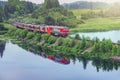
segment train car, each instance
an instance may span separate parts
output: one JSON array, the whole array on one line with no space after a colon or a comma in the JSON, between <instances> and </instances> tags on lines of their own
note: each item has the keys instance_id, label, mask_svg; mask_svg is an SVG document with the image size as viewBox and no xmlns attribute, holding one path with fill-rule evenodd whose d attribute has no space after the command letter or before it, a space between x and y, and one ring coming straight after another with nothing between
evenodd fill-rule
<instances>
[{"instance_id":1,"label":"train car","mask_svg":"<svg viewBox=\"0 0 120 80\"><path fill-rule=\"evenodd\" d=\"M65 65L70 64L70 60L65 57L61 57L57 55L48 55L43 52L37 53L33 50L30 49L29 51L44 58L51 60L58 63L63 64Z\"/></svg>"},{"instance_id":2,"label":"train car","mask_svg":"<svg viewBox=\"0 0 120 80\"><path fill-rule=\"evenodd\" d=\"M18 28L31 30L29 31L37 31L41 33L46 33L57 36L67 37L69 33L69 29L67 27L63 26L59 26L45 25L39 25L31 24L20 22L15 22L12 24Z\"/></svg>"},{"instance_id":3,"label":"train car","mask_svg":"<svg viewBox=\"0 0 120 80\"><path fill-rule=\"evenodd\" d=\"M63 59L62 57L49 55L47 58L54 61L58 63L65 64L70 64L70 60L69 60L64 57Z\"/></svg>"}]
</instances>

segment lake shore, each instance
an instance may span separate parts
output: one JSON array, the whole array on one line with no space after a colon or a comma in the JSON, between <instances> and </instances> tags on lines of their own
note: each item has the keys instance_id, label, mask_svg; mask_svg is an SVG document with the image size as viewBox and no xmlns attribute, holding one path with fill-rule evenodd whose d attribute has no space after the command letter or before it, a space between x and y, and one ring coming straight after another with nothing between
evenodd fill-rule
<instances>
[{"instance_id":1,"label":"lake shore","mask_svg":"<svg viewBox=\"0 0 120 80\"><path fill-rule=\"evenodd\" d=\"M120 18L116 17L111 17L113 18L96 18L85 20L85 23L81 24L79 24L74 28L69 29L73 32L91 32L104 31L116 30L120 30L120 25L119 27L120 23Z\"/></svg>"},{"instance_id":2,"label":"lake shore","mask_svg":"<svg viewBox=\"0 0 120 80\"><path fill-rule=\"evenodd\" d=\"M19 43L24 42L25 44L38 45L43 47L46 48L50 49L57 52L58 53L64 53L64 55L72 55L78 57L83 56L89 59L99 58L102 59L109 59L113 56L119 55L119 52L113 53L112 50L116 45L113 45L111 41L107 40L100 42L99 43L99 39L95 39L94 41L88 42L86 38L84 36L81 40L74 38L69 37L65 38L59 37L59 38L57 37L45 34L41 34L36 32L28 32L27 30L23 30L15 28L16 27L10 28L9 26L9 30L7 34L6 33L6 37L7 39L11 38L13 39L17 39L17 43ZM105 48L101 48L100 45L105 44L105 45L109 44L106 42L109 42L111 46L110 48L108 45L108 48L107 47L103 45L102 47L105 47L109 50L102 51L102 49L103 49ZM98 49L94 47L97 46L99 47L97 48L101 50L97 50ZM117 49L119 50L119 45ZM1 37L4 38L4 37L5 36ZM96 53L98 54L95 54Z\"/></svg>"}]
</instances>

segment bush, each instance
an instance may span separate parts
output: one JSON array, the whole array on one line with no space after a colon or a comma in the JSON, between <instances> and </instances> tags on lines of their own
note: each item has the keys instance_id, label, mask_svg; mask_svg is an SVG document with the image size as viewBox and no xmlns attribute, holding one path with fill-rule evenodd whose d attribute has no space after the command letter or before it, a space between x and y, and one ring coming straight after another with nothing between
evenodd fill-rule
<instances>
[{"instance_id":1,"label":"bush","mask_svg":"<svg viewBox=\"0 0 120 80\"><path fill-rule=\"evenodd\" d=\"M32 39L34 37L34 33L30 32L27 34L27 39Z\"/></svg>"},{"instance_id":2,"label":"bush","mask_svg":"<svg viewBox=\"0 0 120 80\"><path fill-rule=\"evenodd\" d=\"M20 35L21 38L25 38L27 36L28 30L24 29L26 30L21 30Z\"/></svg>"},{"instance_id":3,"label":"bush","mask_svg":"<svg viewBox=\"0 0 120 80\"><path fill-rule=\"evenodd\" d=\"M34 34L34 39L39 42L41 39L41 35L40 34L36 34L35 36Z\"/></svg>"},{"instance_id":4,"label":"bush","mask_svg":"<svg viewBox=\"0 0 120 80\"><path fill-rule=\"evenodd\" d=\"M3 24L0 24L0 31L5 30L7 30L7 28L5 28Z\"/></svg>"},{"instance_id":5,"label":"bush","mask_svg":"<svg viewBox=\"0 0 120 80\"><path fill-rule=\"evenodd\" d=\"M51 36L49 37L47 42L51 44L55 43L56 39L54 36Z\"/></svg>"},{"instance_id":6,"label":"bush","mask_svg":"<svg viewBox=\"0 0 120 80\"><path fill-rule=\"evenodd\" d=\"M75 39L80 40L81 39L78 33L77 35L76 33L75 38Z\"/></svg>"}]
</instances>

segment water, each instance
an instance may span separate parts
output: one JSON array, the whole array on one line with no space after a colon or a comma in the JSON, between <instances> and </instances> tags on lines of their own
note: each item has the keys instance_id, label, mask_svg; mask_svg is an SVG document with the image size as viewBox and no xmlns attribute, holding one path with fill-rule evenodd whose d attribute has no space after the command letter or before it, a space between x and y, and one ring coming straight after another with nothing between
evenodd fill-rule
<instances>
[{"instance_id":1,"label":"water","mask_svg":"<svg viewBox=\"0 0 120 80\"><path fill-rule=\"evenodd\" d=\"M110 39L114 42L118 42L119 39L120 41L120 35L119 37L120 33L120 30L116 31L112 31L102 32L95 32L83 33L79 33L79 34L82 38L83 34L85 37L90 37L92 39L96 37L97 37L101 40L105 38L106 39ZM76 35L71 35L74 36Z\"/></svg>"},{"instance_id":2,"label":"water","mask_svg":"<svg viewBox=\"0 0 120 80\"><path fill-rule=\"evenodd\" d=\"M17 45L15 44L10 43L12 42L7 42L6 44L0 45L0 51L1 55L0 64L0 80L120 80L120 75L119 77L120 71L120 70L118 66L116 65L113 66L117 68L115 69L111 67L113 67L111 63L99 62L100 61L95 62L86 60L85 59L81 60L70 60L70 63L64 64L59 63L55 61L49 59L44 56L42 57L36 54L36 55L29 51L27 51L23 49ZM98 67L99 68L99 72L95 69ZM106 65L110 64L109 65L109 66ZM99 66L96 66L97 65Z\"/></svg>"}]
</instances>

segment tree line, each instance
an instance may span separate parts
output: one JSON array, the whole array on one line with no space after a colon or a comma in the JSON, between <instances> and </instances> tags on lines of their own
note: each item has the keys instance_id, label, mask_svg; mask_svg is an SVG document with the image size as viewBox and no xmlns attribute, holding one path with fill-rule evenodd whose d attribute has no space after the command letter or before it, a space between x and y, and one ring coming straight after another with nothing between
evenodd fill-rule
<instances>
[{"instance_id":1,"label":"tree line","mask_svg":"<svg viewBox=\"0 0 120 80\"><path fill-rule=\"evenodd\" d=\"M20 16L22 16L26 14L32 13L34 9L34 6L32 2L25 1L15 0L7 0L9 1L5 2L4 6L2 5L0 5L0 19L1 23L5 18L6 20L10 18L14 18ZM0 2L1 4L4 2Z\"/></svg>"},{"instance_id":2,"label":"tree line","mask_svg":"<svg viewBox=\"0 0 120 80\"><path fill-rule=\"evenodd\" d=\"M76 2L63 4L62 6L68 9L98 9L107 8L111 6L112 5L102 2L94 2L82 1L78 1Z\"/></svg>"},{"instance_id":3,"label":"tree line","mask_svg":"<svg viewBox=\"0 0 120 80\"><path fill-rule=\"evenodd\" d=\"M80 23L81 21L76 19L76 18L72 12L64 8L59 4L58 0L45 0L45 1L42 5L42 7L35 10L32 14L32 18L34 18L39 19L39 23L41 23L49 25L61 25L59 26L63 25L62 26L74 27L78 24L76 23Z\"/></svg>"},{"instance_id":4,"label":"tree line","mask_svg":"<svg viewBox=\"0 0 120 80\"><path fill-rule=\"evenodd\" d=\"M11 29L8 31L8 35L12 37L13 38L24 41L25 39L26 44L30 43L31 44L38 45L46 47L49 47L49 49L54 50L58 50L58 52L65 53L65 55L68 55L81 56L81 55L86 57L87 58L91 59L93 58L108 59L112 57L113 56L120 56L120 46L116 44L113 44L111 40L104 39L101 41L97 38L95 38L92 40L91 41L89 37L83 37L85 36L80 37L78 34L74 37L76 38L67 37L69 38L62 38L60 37L58 38L54 36L46 34L42 34L35 32L37 31L31 32L25 29L25 30L16 29L15 27L15 29Z\"/></svg>"},{"instance_id":5,"label":"tree line","mask_svg":"<svg viewBox=\"0 0 120 80\"><path fill-rule=\"evenodd\" d=\"M58 0L45 0L45 2L43 4L39 5L33 4L32 2L17 0L8 0L3 8L1 5L0 10L1 10L0 14L1 18L0 16L0 21L12 19L19 19L29 23L43 24L52 25L58 25L62 26L75 27L78 23L82 23L83 21L77 19L72 12L66 9L60 5Z\"/></svg>"},{"instance_id":6,"label":"tree line","mask_svg":"<svg viewBox=\"0 0 120 80\"><path fill-rule=\"evenodd\" d=\"M96 12L93 10L92 9L86 13L82 14L81 13L81 18L84 19L96 18L101 17L103 18L108 17L120 17L120 3L116 3L109 8L105 10L106 9L101 9L100 11Z\"/></svg>"}]
</instances>

